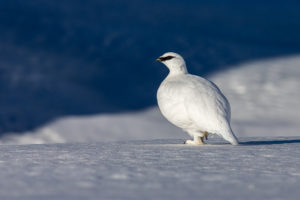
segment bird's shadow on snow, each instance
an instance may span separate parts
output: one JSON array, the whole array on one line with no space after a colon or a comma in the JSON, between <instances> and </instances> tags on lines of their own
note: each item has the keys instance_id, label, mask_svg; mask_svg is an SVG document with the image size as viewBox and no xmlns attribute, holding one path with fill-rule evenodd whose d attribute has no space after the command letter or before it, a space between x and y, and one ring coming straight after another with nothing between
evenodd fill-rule
<instances>
[{"instance_id":1,"label":"bird's shadow on snow","mask_svg":"<svg viewBox=\"0 0 300 200\"><path fill-rule=\"evenodd\" d=\"M281 140L268 140L256 141L252 141L240 142L240 145L266 145L283 144L300 143L300 139L289 139L287 140L285 139Z\"/></svg>"},{"instance_id":2,"label":"bird's shadow on snow","mask_svg":"<svg viewBox=\"0 0 300 200\"><path fill-rule=\"evenodd\" d=\"M227 142L219 139L215 139L209 140L210 142L205 145L199 145L193 146L195 145L188 145L184 144L185 140L179 139L156 139L158 140L154 140L136 141L135 142L131 141L130 143L148 145L166 145L170 146L187 147L200 147L221 146L233 146ZM242 138L238 146L247 146L268 145L272 145L291 144L295 144L299 143L300 145L300 139L299 137L289 138L273 138L275 139L269 138L259 138L255 137L257 138Z\"/></svg>"}]
</instances>

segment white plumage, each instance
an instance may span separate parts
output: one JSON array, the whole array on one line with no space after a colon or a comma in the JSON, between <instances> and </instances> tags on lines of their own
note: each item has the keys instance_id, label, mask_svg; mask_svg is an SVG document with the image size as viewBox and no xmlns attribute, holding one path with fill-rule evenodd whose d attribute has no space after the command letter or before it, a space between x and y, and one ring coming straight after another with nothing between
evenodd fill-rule
<instances>
[{"instance_id":1,"label":"white plumage","mask_svg":"<svg viewBox=\"0 0 300 200\"><path fill-rule=\"evenodd\" d=\"M194 140L188 140L184 143L197 145L204 144L203 138L207 138L208 134L217 134L221 136L232 144L237 145L238 141L231 129L230 124L230 105L226 98L215 84L201 77L189 74L186 68L185 60L179 55L169 51L157 59L168 67L170 71L168 75L158 88L157 97L158 105L164 117L177 126L181 128L194 138Z\"/></svg>"}]
</instances>

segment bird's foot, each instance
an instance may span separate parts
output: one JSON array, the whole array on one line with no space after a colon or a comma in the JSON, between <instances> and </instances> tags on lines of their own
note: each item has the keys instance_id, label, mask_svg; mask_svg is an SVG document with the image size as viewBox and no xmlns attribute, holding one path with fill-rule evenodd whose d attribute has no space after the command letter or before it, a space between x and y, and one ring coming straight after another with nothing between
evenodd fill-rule
<instances>
[{"instance_id":1,"label":"bird's foot","mask_svg":"<svg viewBox=\"0 0 300 200\"><path fill-rule=\"evenodd\" d=\"M183 143L185 144L190 145L205 145L205 144L202 137L200 138L199 138L196 140L187 140Z\"/></svg>"},{"instance_id":2,"label":"bird's foot","mask_svg":"<svg viewBox=\"0 0 300 200\"><path fill-rule=\"evenodd\" d=\"M187 140L183 143L185 144L192 145L194 144L194 141L192 140Z\"/></svg>"}]
</instances>

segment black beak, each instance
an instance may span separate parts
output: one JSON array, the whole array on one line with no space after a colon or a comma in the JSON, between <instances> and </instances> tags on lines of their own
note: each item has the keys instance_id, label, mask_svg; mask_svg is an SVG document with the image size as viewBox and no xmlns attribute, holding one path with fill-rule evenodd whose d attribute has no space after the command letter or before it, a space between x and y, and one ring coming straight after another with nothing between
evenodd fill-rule
<instances>
[{"instance_id":1,"label":"black beak","mask_svg":"<svg viewBox=\"0 0 300 200\"><path fill-rule=\"evenodd\" d=\"M162 57L160 57L156 59L156 61L161 62L162 61Z\"/></svg>"}]
</instances>

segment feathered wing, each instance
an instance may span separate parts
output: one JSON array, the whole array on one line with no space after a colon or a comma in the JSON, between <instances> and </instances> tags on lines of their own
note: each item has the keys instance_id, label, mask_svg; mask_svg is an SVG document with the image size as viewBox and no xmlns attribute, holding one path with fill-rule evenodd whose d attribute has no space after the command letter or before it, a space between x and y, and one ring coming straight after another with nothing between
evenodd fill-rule
<instances>
[{"instance_id":1,"label":"feathered wing","mask_svg":"<svg viewBox=\"0 0 300 200\"><path fill-rule=\"evenodd\" d=\"M190 86L186 88L188 95L185 95L184 104L189 117L199 131L206 131L211 133L215 133L221 136L232 144L239 144L231 129L230 124L230 119L231 115L230 110L230 105L225 96L224 96L216 85L209 81L200 77L190 75L189 80L191 81Z\"/></svg>"}]
</instances>

